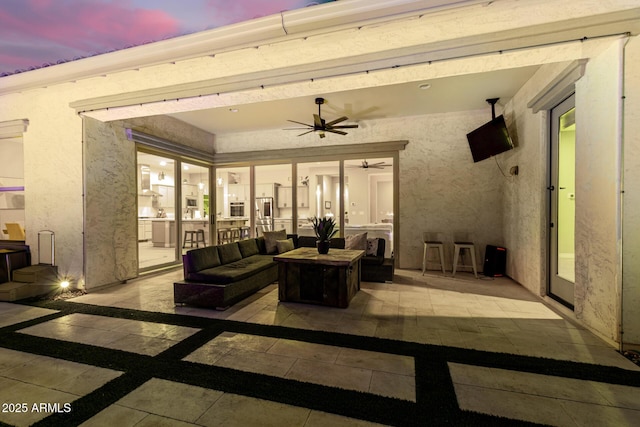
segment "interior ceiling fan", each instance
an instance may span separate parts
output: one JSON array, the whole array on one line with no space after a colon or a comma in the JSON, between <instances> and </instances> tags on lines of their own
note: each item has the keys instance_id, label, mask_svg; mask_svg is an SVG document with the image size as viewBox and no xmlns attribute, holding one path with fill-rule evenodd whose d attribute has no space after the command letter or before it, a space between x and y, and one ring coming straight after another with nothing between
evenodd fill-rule
<instances>
[{"instance_id":1,"label":"interior ceiling fan","mask_svg":"<svg viewBox=\"0 0 640 427\"><path fill-rule=\"evenodd\" d=\"M346 166L352 168L374 169L383 169L386 167L392 166L392 164L389 164L383 161L382 162L370 163L366 160L362 160L361 165L356 165Z\"/></svg>"},{"instance_id":2,"label":"interior ceiling fan","mask_svg":"<svg viewBox=\"0 0 640 427\"><path fill-rule=\"evenodd\" d=\"M318 114L314 114L314 124L308 124L292 120L287 121L305 126L302 128L289 128L289 130L297 130L302 129L307 131L297 136L301 136L311 132L318 132L320 138L325 138L325 132L329 132L347 136L347 133L339 129L358 128L358 125L335 125L349 119L346 116L327 122L321 117L321 105L325 102L324 98L316 98L315 102L318 106Z\"/></svg>"}]
</instances>

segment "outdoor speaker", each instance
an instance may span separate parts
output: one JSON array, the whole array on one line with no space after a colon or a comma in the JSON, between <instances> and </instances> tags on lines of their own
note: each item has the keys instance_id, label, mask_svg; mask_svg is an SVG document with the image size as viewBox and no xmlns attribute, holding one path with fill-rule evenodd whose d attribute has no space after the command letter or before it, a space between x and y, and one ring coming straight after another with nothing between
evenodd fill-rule
<instances>
[{"instance_id":1,"label":"outdoor speaker","mask_svg":"<svg viewBox=\"0 0 640 427\"><path fill-rule=\"evenodd\" d=\"M506 272L506 248L497 246L487 245L485 253L485 258L483 270L483 274L488 277L504 276Z\"/></svg>"}]
</instances>

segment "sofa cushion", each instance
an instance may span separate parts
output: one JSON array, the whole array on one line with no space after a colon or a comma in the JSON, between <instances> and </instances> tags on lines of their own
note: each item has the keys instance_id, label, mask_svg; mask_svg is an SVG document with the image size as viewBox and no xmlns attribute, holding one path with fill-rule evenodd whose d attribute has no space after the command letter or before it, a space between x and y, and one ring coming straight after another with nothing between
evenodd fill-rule
<instances>
[{"instance_id":1,"label":"sofa cushion","mask_svg":"<svg viewBox=\"0 0 640 427\"><path fill-rule=\"evenodd\" d=\"M345 238L345 249L360 250L367 250L367 232L353 235L347 236Z\"/></svg>"},{"instance_id":2,"label":"sofa cushion","mask_svg":"<svg viewBox=\"0 0 640 427\"><path fill-rule=\"evenodd\" d=\"M299 236L298 239L298 247L316 247L316 244L317 238L313 236Z\"/></svg>"},{"instance_id":3,"label":"sofa cushion","mask_svg":"<svg viewBox=\"0 0 640 427\"><path fill-rule=\"evenodd\" d=\"M379 239L377 238L368 238L367 241L367 246L365 255L368 256L375 256L377 255L378 247L378 243Z\"/></svg>"},{"instance_id":4,"label":"sofa cushion","mask_svg":"<svg viewBox=\"0 0 640 427\"><path fill-rule=\"evenodd\" d=\"M276 231L267 231L263 233L264 235L266 254L273 254L277 253L277 246L276 244L277 240L286 240L287 238L286 229Z\"/></svg>"},{"instance_id":5,"label":"sofa cushion","mask_svg":"<svg viewBox=\"0 0 640 427\"><path fill-rule=\"evenodd\" d=\"M190 250L184 255L185 271L195 272L209 268L213 268L222 265L219 256L218 251L216 246L209 246L207 247Z\"/></svg>"},{"instance_id":6,"label":"sofa cushion","mask_svg":"<svg viewBox=\"0 0 640 427\"><path fill-rule=\"evenodd\" d=\"M259 251L260 254L266 254L266 248L264 236L261 236L257 238L256 237L256 241Z\"/></svg>"},{"instance_id":7,"label":"sofa cushion","mask_svg":"<svg viewBox=\"0 0 640 427\"><path fill-rule=\"evenodd\" d=\"M384 260L384 256L366 256L361 258L361 264L364 265L379 265L383 264Z\"/></svg>"},{"instance_id":8,"label":"sofa cushion","mask_svg":"<svg viewBox=\"0 0 640 427\"><path fill-rule=\"evenodd\" d=\"M330 248L343 249L345 249L345 238L340 237L336 238L335 237L330 240Z\"/></svg>"},{"instance_id":9,"label":"sofa cushion","mask_svg":"<svg viewBox=\"0 0 640 427\"><path fill-rule=\"evenodd\" d=\"M243 259L253 255L259 254L259 250L258 245L256 239L249 239L238 242L238 246Z\"/></svg>"},{"instance_id":10,"label":"sofa cushion","mask_svg":"<svg viewBox=\"0 0 640 427\"><path fill-rule=\"evenodd\" d=\"M185 277L186 280L204 283L225 285L245 279L249 278L255 275L256 273L271 267L274 263L272 256L260 255L255 255L250 257L241 259L230 263L221 265L217 267L203 270L196 273L191 273Z\"/></svg>"},{"instance_id":11,"label":"sofa cushion","mask_svg":"<svg viewBox=\"0 0 640 427\"><path fill-rule=\"evenodd\" d=\"M289 251L294 250L294 245L293 240L294 239L290 238L289 239L276 241L278 255Z\"/></svg>"},{"instance_id":12,"label":"sofa cushion","mask_svg":"<svg viewBox=\"0 0 640 427\"><path fill-rule=\"evenodd\" d=\"M238 243L234 242L235 243L230 243L218 246L218 252L220 259L221 264L223 265L237 261L242 259L242 255L239 248Z\"/></svg>"}]
</instances>

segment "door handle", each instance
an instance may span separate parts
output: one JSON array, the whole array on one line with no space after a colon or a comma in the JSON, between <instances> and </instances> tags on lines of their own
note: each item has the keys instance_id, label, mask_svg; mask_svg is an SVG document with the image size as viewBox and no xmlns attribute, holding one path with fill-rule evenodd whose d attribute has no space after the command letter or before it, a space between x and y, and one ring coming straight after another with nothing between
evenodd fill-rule
<instances>
[{"instance_id":1,"label":"door handle","mask_svg":"<svg viewBox=\"0 0 640 427\"><path fill-rule=\"evenodd\" d=\"M559 187L560 190L566 189L566 187Z\"/></svg>"}]
</instances>

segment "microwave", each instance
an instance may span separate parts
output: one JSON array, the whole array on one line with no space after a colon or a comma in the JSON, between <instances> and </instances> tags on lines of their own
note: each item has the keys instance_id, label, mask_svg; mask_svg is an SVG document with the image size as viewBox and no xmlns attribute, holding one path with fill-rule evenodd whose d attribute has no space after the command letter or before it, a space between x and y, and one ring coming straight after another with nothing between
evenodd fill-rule
<instances>
[{"instance_id":1,"label":"microwave","mask_svg":"<svg viewBox=\"0 0 640 427\"><path fill-rule=\"evenodd\" d=\"M229 207L229 216L232 217L245 217L245 206L244 202L230 202Z\"/></svg>"},{"instance_id":2,"label":"microwave","mask_svg":"<svg viewBox=\"0 0 640 427\"><path fill-rule=\"evenodd\" d=\"M197 198L193 197L185 197L185 201L184 206L186 208L197 208Z\"/></svg>"}]
</instances>

